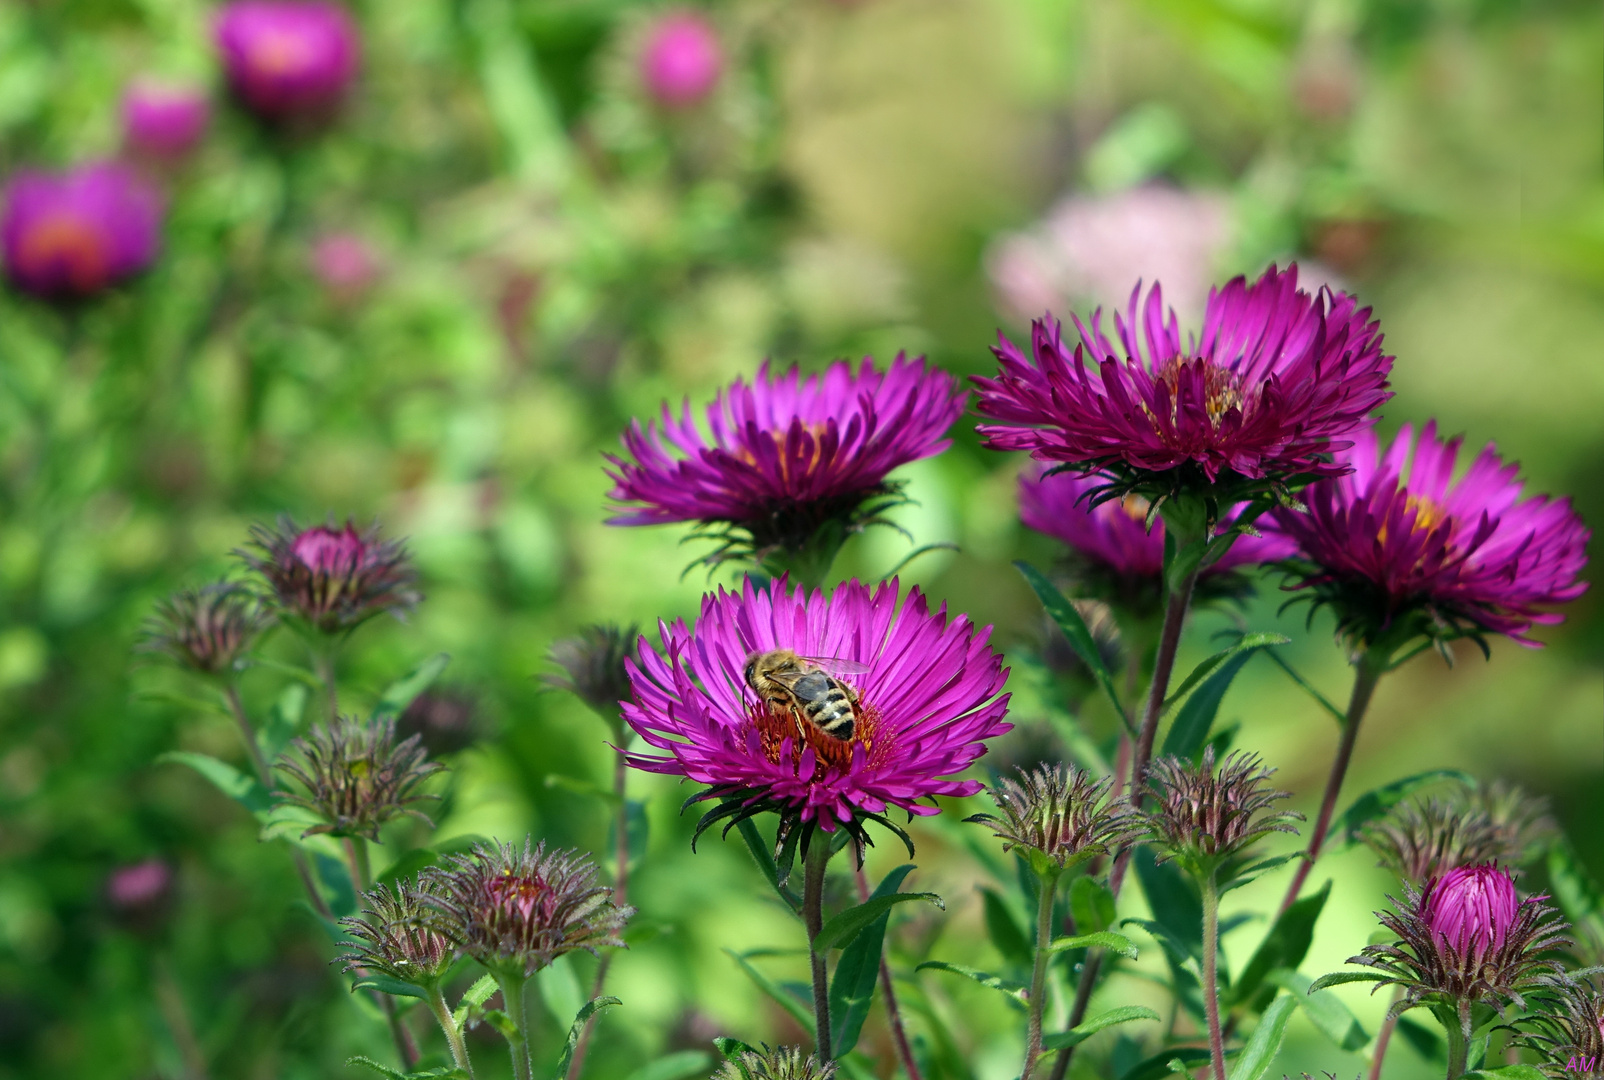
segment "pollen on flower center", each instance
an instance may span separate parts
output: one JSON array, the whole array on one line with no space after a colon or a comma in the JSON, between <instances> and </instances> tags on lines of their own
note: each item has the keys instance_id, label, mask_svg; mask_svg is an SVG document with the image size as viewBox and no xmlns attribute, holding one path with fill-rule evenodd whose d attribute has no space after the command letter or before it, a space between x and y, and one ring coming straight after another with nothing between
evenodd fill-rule
<instances>
[{"instance_id":1,"label":"pollen on flower center","mask_svg":"<svg viewBox=\"0 0 1604 1080\"><path fill-rule=\"evenodd\" d=\"M759 440L768 440L772 442L782 479L788 481L794 477L809 475L818 464L821 456L823 439L828 427L825 423L796 425L811 438L805 458L794 465L787 451L787 443L791 428L766 431L758 436ZM758 452L751 445L741 445L736 451L736 456L746 464L761 467Z\"/></svg>"},{"instance_id":2,"label":"pollen on flower center","mask_svg":"<svg viewBox=\"0 0 1604 1080\"><path fill-rule=\"evenodd\" d=\"M18 251L18 262L43 273L53 263L59 261L69 267L68 273L75 288L86 291L97 288L104 283L109 271L109 260L103 238L98 231L76 214L62 213L45 218L23 234Z\"/></svg>"},{"instance_id":3,"label":"pollen on flower center","mask_svg":"<svg viewBox=\"0 0 1604 1080\"><path fill-rule=\"evenodd\" d=\"M516 911L521 918L528 921L544 893L548 891L545 885L538 879L511 875L502 875L491 880L487 885L486 890L494 904L508 910Z\"/></svg>"},{"instance_id":4,"label":"pollen on flower center","mask_svg":"<svg viewBox=\"0 0 1604 1080\"><path fill-rule=\"evenodd\" d=\"M1429 533L1435 529L1449 517L1449 511L1440 504L1426 497L1412 494L1407 494L1405 502L1404 518L1413 515L1413 526L1411 531L1418 533ZM1378 539L1384 544L1388 538L1387 522L1383 520L1378 531Z\"/></svg>"},{"instance_id":5,"label":"pollen on flower center","mask_svg":"<svg viewBox=\"0 0 1604 1080\"><path fill-rule=\"evenodd\" d=\"M878 709L863 702L850 740L831 737L805 718L787 713L776 714L765 701L751 707L750 718L759 733L761 749L771 763L780 764L786 740L791 741L793 762L799 762L801 750L797 745L798 730L815 755L814 779L820 779L828 770L845 771L851 767L855 746L862 743L870 765L877 765L887 760L892 744L889 731L882 731L881 715Z\"/></svg>"},{"instance_id":6,"label":"pollen on flower center","mask_svg":"<svg viewBox=\"0 0 1604 1080\"><path fill-rule=\"evenodd\" d=\"M1205 358L1189 359L1183 356L1177 356L1162 364L1155 373L1156 380L1168 386L1170 419L1173 423L1179 420L1180 398L1180 387L1189 372L1201 372L1203 386L1203 407L1212 426L1217 429L1225 415L1232 410L1243 410L1246 400L1239 377L1232 371ZM1141 407L1153 419L1151 408L1144 402Z\"/></svg>"}]
</instances>

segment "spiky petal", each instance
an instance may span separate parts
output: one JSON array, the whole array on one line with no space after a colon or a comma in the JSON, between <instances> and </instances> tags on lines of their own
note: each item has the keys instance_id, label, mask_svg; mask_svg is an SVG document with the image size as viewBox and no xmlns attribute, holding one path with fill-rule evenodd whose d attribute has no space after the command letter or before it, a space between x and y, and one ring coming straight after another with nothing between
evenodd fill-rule
<instances>
[{"instance_id":1,"label":"spiky petal","mask_svg":"<svg viewBox=\"0 0 1604 1080\"><path fill-rule=\"evenodd\" d=\"M1340 632L1362 643L1373 643L1384 635L1404 637L1417 633L1440 638L1502 633L1525 645L1539 644L1527 636L1534 625L1558 623L1563 616L1546 608L1580 597L1588 585L1577 578L1585 563L1589 533L1567 500L1536 496L1522 500L1517 464L1504 462L1489 444L1456 481L1454 475L1462 439L1441 440L1432 421L1419 435L1407 424L1384 452L1373 433L1362 434L1343 458L1352 474L1310 486L1303 495L1309 512L1277 511L1273 522L1299 549L1295 585L1336 612Z\"/></svg>"},{"instance_id":2,"label":"spiky petal","mask_svg":"<svg viewBox=\"0 0 1604 1080\"><path fill-rule=\"evenodd\" d=\"M252 526L252 543L258 552L240 551L235 553L265 579L284 614L326 635L344 633L385 611L401 614L420 600L414 586L416 575L403 543L380 540L377 527L359 531L351 521L339 528L331 524L302 529L288 516L282 516L275 527Z\"/></svg>"},{"instance_id":3,"label":"spiky petal","mask_svg":"<svg viewBox=\"0 0 1604 1080\"><path fill-rule=\"evenodd\" d=\"M394 719L367 721L342 715L335 722L318 726L309 736L295 740L276 766L299 783L304 790L279 792L277 798L311 811L321 820L302 835L364 836L376 840L381 826L400 816L410 816L434 824L412 804L439 798L419 790L429 777L444 767L428 760L417 734L397 743Z\"/></svg>"},{"instance_id":4,"label":"spiky petal","mask_svg":"<svg viewBox=\"0 0 1604 1080\"><path fill-rule=\"evenodd\" d=\"M1109 800L1112 777L1095 780L1076 765L1041 766L1031 772L1018 770L1018 779L1002 778L989 792L1000 813L975 815L966 820L989 826L1004 843L1004 851L1017 847L1051 860L1061 871L1095 855L1106 855L1146 834L1145 823L1124 800Z\"/></svg>"},{"instance_id":5,"label":"spiky petal","mask_svg":"<svg viewBox=\"0 0 1604 1080\"><path fill-rule=\"evenodd\" d=\"M595 954L600 947L625 947L620 935L634 908L614 906L610 889L596 884L596 870L589 858L576 851L552 850L527 838L522 848L498 842L476 845L469 854L449 856L443 865L425 871L429 903L438 911L432 926L473 958L490 970L527 977L568 952L582 949Z\"/></svg>"},{"instance_id":6,"label":"spiky petal","mask_svg":"<svg viewBox=\"0 0 1604 1080\"><path fill-rule=\"evenodd\" d=\"M1544 1056L1543 1071L1556 1080L1569 1080L1581 1074L1596 1075L1604 1071L1604 996L1591 981L1577 981L1544 995L1545 1001L1516 1023L1517 1033L1512 1042L1537 1051Z\"/></svg>"},{"instance_id":7,"label":"spiky petal","mask_svg":"<svg viewBox=\"0 0 1604 1080\"><path fill-rule=\"evenodd\" d=\"M380 885L362 895L361 914L338 920L350 936L351 950L338 958L347 973L355 970L376 971L404 982L427 987L439 982L456 958L457 952L448 940L430 925L437 911L428 901L425 881L398 881L393 885Z\"/></svg>"},{"instance_id":8,"label":"spiky petal","mask_svg":"<svg viewBox=\"0 0 1604 1080\"><path fill-rule=\"evenodd\" d=\"M177 593L159 605L147 627L143 650L161 653L196 672L211 675L235 671L272 618L258 595L241 583L225 581Z\"/></svg>"},{"instance_id":9,"label":"spiky petal","mask_svg":"<svg viewBox=\"0 0 1604 1080\"><path fill-rule=\"evenodd\" d=\"M1146 815L1163 859L1174 857L1195 874L1204 874L1232 860L1239 859L1252 844L1273 832L1297 833L1292 821L1304 819L1300 813L1272 808L1291 794L1264 785L1274 770L1261 766L1258 756L1239 751L1230 754L1216 767L1214 748L1208 745L1198 763L1168 755L1155 761L1150 768L1150 783L1157 793L1157 808Z\"/></svg>"}]
</instances>

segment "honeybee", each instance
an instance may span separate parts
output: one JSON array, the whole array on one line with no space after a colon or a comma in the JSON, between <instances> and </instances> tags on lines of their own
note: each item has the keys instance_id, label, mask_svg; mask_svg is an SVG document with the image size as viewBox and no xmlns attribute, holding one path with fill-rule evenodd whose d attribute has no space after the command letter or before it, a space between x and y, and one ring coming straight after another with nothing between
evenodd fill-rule
<instances>
[{"instance_id":1,"label":"honeybee","mask_svg":"<svg viewBox=\"0 0 1604 1080\"><path fill-rule=\"evenodd\" d=\"M861 709L857 691L834 676L866 674L869 669L864 665L839 659L805 657L788 648L750 654L744 666L744 679L776 716L790 715L796 718L799 737L805 736L800 723L804 718L827 736L845 741L852 738Z\"/></svg>"}]
</instances>

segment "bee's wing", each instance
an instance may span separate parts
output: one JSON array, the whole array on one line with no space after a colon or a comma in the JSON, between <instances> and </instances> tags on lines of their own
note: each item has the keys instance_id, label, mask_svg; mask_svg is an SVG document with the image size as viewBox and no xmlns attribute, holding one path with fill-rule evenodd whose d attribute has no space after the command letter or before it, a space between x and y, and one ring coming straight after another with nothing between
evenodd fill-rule
<instances>
[{"instance_id":1,"label":"bee's wing","mask_svg":"<svg viewBox=\"0 0 1604 1080\"><path fill-rule=\"evenodd\" d=\"M802 656L801 659L818 666L835 675L843 676L866 675L872 669L867 665L854 661L833 657Z\"/></svg>"}]
</instances>

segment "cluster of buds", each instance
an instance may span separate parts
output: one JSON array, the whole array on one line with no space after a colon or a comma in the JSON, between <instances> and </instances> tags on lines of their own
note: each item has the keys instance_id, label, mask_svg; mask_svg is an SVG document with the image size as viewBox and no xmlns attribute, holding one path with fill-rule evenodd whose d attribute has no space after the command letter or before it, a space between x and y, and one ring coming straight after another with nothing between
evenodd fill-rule
<instances>
[{"instance_id":1,"label":"cluster of buds","mask_svg":"<svg viewBox=\"0 0 1604 1080\"><path fill-rule=\"evenodd\" d=\"M278 792L279 799L312 811L321 821L303 833L377 839L380 827L399 816L412 816L433 825L429 818L411 804L439 797L419 791L425 780L444 767L428 760L418 735L397 742L394 719L384 718L370 723L343 716L294 741L276 766L299 783L305 792Z\"/></svg>"},{"instance_id":2,"label":"cluster of buds","mask_svg":"<svg viewBox=\"0 0 1604 1080\"><path fill-rule=\"evenodd\" d=\"M1604 996L1591 982L1579 981L1563 985L1527 1017L1518 1022L1514 1043L1542 1054L1545 1059L1543 1071L1557 1080L1604 1071Z\"/></svg>"},{"instance_id":3,"label":"cluster of buds","mask_svg":"<svg viewBox=\"0 0 1604 1080\"><path fill-rule=\"evenodd\" d=\"M1273 832L1298 832L1292 821L1303 819L1301 813L1271 809L1291 794L1264 786L1273 770L1261 766L1258 756L1234 751L1216 766L1213 746L1208 746L1198 763L1170 756L1153 762L1150 781L1158 793L1158 807L1146 817L1160 851L1160 861L1173 857L1198 879L1213 877L1224 867L1228 879L1234 866L1241 863L1248 847Z\"/></svg>"},{"instance_id":4,"label":"cluster of buds","mask_svg":"<svg viewBox=\"0 0 1604 1080\"><path fill-rule=\"evenodd\" d=\"M276 528L260 525L252 528L252 542L261 553L237 552L265 580L284 615L294 623L325 634L343 634L382 612L404 613L421 599L414 588L415 574L403 543L380 540L376 528L359 531L351 521L338 529L332 524L302 529L289 517L281 517Z\"/></svg>"},{"instance_id":5,"label":"cluster of buds","mask_svg":"<svg viewBox=\"0 0 1604 1080\"><path fill-rule=\"evenodd\" d=\"M1525 1010L1525 993L1561 987L1565 981L1563 964L1543 954L1571 944L1564 935L1567 925L1542 896L1520 898L1511 875L1491 863L1456 868L1430 880L1421 892L1407 885L1403 903L1390 899L1397 911L1376 913L1383 926L1396 936L1396 942L1369 946L1348 962L1376 969L1381 975L1376 986L1397 985L1405 992L1392 1008L1392 1015L1422 1003L1439 1003L1452 1007L1468 1030L1471 1005L1484 1002L1500 1009L1510 1001Z\"/></svg>"},{"instance_id":6,"label":"cluster of buds","mask_svg":"<svg viewBox=\"0 0 1604 1080\"><path fill-rule=\"evenodd\" d=\"M512 844L492 843L476 845L468 855L450 856L444 865L425 872L423 883L428 902L437 909L430 926L483 967L503 978L526 978L567 953L581 949L594 953L602 946L624 947L619 933L635 909L611 903L611 889L596 884L596 868L589 858L575 851L551 850L526 838L521 849Z\"/></svg>"},{"instance_id":7,"label":"cluster of buds","mask_svg":"<svg viewBox=\"0 0 1604 1080\"><path fill-rule=\"evenodd\" d=\"M437 986L459 954L449 941L429 924L435 912L421 880L399 881L392 887L381 885L362 895L362 915L339 920L350 936L351 951L339 957L346 972L376 972L405 983L428 988Z\"/></svg>"},{"instance_id":8,"label":"cluster of buds","mask_svg":"<svg viewBox=\"0 0 1604 1080\"><path fill-rule=\"evenodd\" d=\"M256 593L240 582L222 581L195 589L180 591L159 605L146 630L145 650L166 655L184 667L206 676L233 673L264 629L269 626L273 618Z\"/></svg>"},{"instance_id":9,"label":"cluster of buds","mask_svg":"<svg viewBox=\"0 0 1604 1080\"><path fill-rule=\"evenodd\" d=\"M1042 766L1031 772L1019 770L1018 779L1003 778L989 792L1001 813L974 815L966 820L989 826L1008 850L1018 849L1039 876L1055 876L1093 857L1104 856L1141 838L1146 832L1142 818L1123 800L1108 798L1113 778L1094 780L1080 767L1059 765L1054 767Z\"/></svg>"},{"instance_id":10,"label":"cluster of buds","mask_svg":"<svg viewBox=\"0 0 1604 1080\"><path fill-rule=\"evenodd\" d=\"M759 1049L746 1049L732 1055L712 1080L831 1080L838 1073L834 1062L820 1062L815 1056L804 1054L799 1047L770 1048L765 1044Z\"/></svg>"},{"instance_id":11,"label":"cluster of buds","mask_svg":"<svg viewBox=\"0 0 1604 1080\"><path fill-rule=\"evenodd\" d=\"M1544 802L1510 785L1498 781L1455 792L1445 798L1432 797L1400 803L1362 832L1361 839L1377 853L1382 864L1416 887L1459 867L1496 862L1518 865L1526 861L1533 848L1553 827Z\"/></svg>"}]
</instances>

